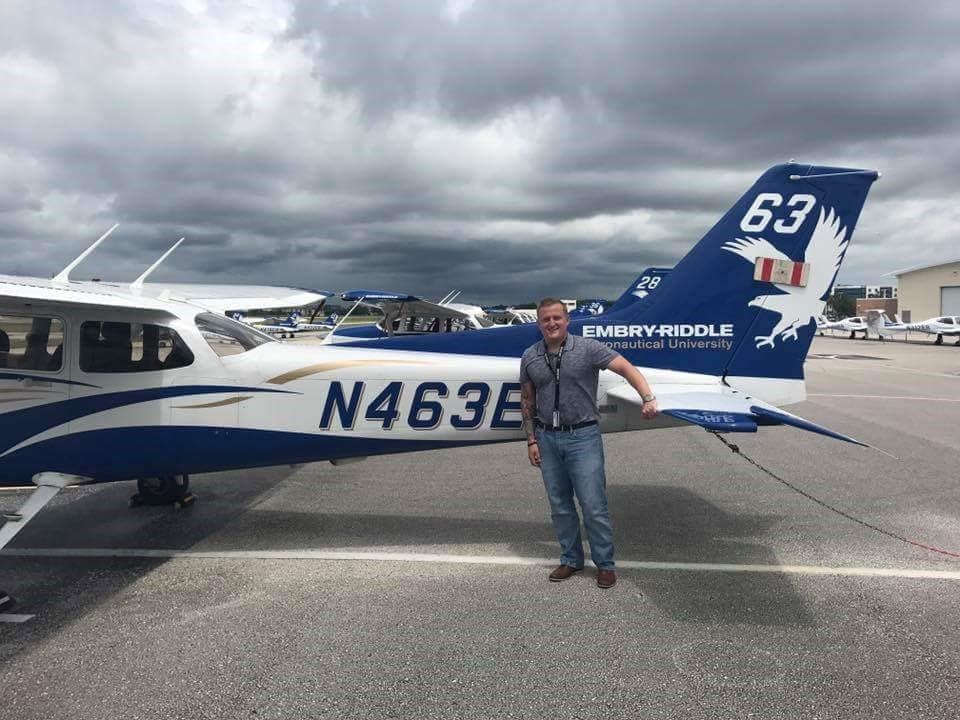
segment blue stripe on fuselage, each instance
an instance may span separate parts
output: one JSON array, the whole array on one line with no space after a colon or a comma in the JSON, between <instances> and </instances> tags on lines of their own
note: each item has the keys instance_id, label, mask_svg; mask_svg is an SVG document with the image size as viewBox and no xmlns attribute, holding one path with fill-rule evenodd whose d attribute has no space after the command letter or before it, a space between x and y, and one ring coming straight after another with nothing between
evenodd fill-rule
<instances>
[{"instance_id":1,"label":"blue stripe on fuselage","mask_svg":"<svg viewBox=\"0 0 960 720\"><path fill-rule=\"evenodd\" d=\"M216 427L148 426L94 430L51 438L15 451L0 461L0 485L11 486L29 484L31 477L41 471L60 472L94 478L97 482L119 481L142 477L209 472L444 448L516 440L514 437L484 441L442 441L369 438Z\"/></svg>"},{"instance_id":2,"label":"blue stripe on fuselage","mask_svg":"<svg viewBox=\"0 0 960 720\"><path fill-rule=\"evenodd\" d=\"M0 454L35 435L73 420L107 410L154 400L193 395L244 392L259 392L297 394L290 391L250 387L203 385L191 385L142 389L93 395L44 404L0 414Z\"/></svg>"}]
</instances>

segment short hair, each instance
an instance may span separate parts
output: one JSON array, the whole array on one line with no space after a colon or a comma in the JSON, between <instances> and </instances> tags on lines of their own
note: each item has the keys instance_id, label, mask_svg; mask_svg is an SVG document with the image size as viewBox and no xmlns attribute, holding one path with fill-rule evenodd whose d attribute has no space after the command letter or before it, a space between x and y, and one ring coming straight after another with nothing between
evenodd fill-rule
<instances>
[{"instance_id":1,"label":"short hair","mask_svg":"<svg viewBox=\"0 0 960 720\"><path fill-rule=\"evenodd\" d=\"M560 305L563 309L565 314L569 314L566 304L562 300L550 297L546 297L539 301L537 308L537 314L539 318L539 312L542 308L554 305Z\"/></svg>"}]
</instances>

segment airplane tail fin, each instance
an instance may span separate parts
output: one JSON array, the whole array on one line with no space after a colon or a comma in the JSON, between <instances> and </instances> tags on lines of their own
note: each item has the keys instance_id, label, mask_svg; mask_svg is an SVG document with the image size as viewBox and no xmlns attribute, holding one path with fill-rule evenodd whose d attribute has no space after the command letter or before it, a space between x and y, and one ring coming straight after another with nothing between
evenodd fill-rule
<instances>
[{"instance_id":1,"label":"airplane tail fin","mask_svg":"<svg viewBox=\"0 0 960 720\"><path fill-rule=\"evenodd\" d=\"M671 272L671 268L660 268L655 267L645 269L641 274L607 310L608 313L617 312L638 302L645 301L662 286L663 282Z\"/></svg>"},{"instance_id":2,"label":"airplane tail fin","mask_svg":"<svg viewBox=\"0 0 960 720\"><path fill-rule=\"evenodd\" d=\"M644 302L632 304L597 318L583 320L581 334L606 342L636 365L714 375L729 378L802 379L804 359L815 332L815 318L822 313L869 189L879 175L877 171L792 164L769 168L670 273L669 277Z\"/></svg>"}]
</instances>

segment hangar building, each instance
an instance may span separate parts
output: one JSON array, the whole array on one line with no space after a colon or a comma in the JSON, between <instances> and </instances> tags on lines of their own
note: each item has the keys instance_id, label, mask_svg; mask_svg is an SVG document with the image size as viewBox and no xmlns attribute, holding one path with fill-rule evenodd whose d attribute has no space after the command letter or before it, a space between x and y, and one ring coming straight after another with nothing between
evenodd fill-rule
<instances>
[{"instance_id":1,"label":"hangar building","mask_svg":"<svg viewBox=\"0 0 960 720\"><path fill-rule=\"evenodd\" d=\"M914 267L892 272L898 281L898 295L901 320L905 322L916 322L942 315L960 316L960 259L944 263Z\"/></svg>"}]
</instances>

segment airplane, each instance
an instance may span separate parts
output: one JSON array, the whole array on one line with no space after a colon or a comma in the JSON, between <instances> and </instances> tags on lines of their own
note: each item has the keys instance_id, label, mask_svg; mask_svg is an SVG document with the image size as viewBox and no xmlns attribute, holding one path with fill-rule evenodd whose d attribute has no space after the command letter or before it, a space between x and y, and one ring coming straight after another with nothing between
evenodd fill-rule
<instances>
[{"instance_id":1,"label":"airplane","mask_svg":"<svg viewBox=\"0 0 960 720\"><path fill-rule=\"evenodd\" d=\"M379 339L402 335L418 335L456 332L494 327L493 321L488 318L482 307L451 302L457 294L451 293L437 303L407 294L376 290L354 290L342 293L341 300L355 303L354 307L363 306L376 309L383 313L383 319L377 323L346 327L342 324L351 312L346 313L339 324L324 338L323 343L330 344Z\"/></svg>"},{"instance_id":2,"label":"airplane","mask_svg":"<svg viewBox=\"0 0 960 720\"><path fill-rule=\"evenodd\" d=\"M862 332L865 339L868 337L868 325L866 316L856 316L845 318L835 321L829 321L822 315L817 317L817 329L822 336L825 330L838 330L850 333L849 339L855 339L858 332Z\"/></svg>"},{"instance_id":3,"label":"airplane","mask_svg":"<svg viewBox=\"0 0 960 720\"><path fill-rule=\"evenodd\" d=\"M488 306L490 307L483 307L484 314L497 326L508 326L529 323L535 323L537 320L535 309L520 308L515 308L511 306Z\"/></svg>"},{"instance_id":4,"label":"airplane","mask_svg":"<svg viewBox=\"0 0 960 720\"><path fill-rule=\"evenodd\" d=\"M318 323L301 321L301 312L295 308L284 320L274 320L266 319L258 323L250 323L259 330L274 335L278 335L282 338L289 337L302 333L315 333L333 330L338 321L338 317L334 313ZM234 315L232 319L243 321Z\"/></svg>"},{"instance_id":5,"label":"airplane","mask_svg":"<svg viewBox=\"0 0 960 720\"><path fill-rule=\"evenodd\" d=\"M137 480L137 503L188 503L190 474L327 460L336 464L375 455L521 440L518 364L523 351L541 339L537 325L525 324L489 331L391 337L314 346L288 344L187 300L139 295L126 289L47 279L0 276L0 486L37 486L0 529L0 549L67 485ZM876 171L788 163L768 169L677 265L652 298L603 315L570 321L569 333L607 343L643 372L658 398L661 413L651 421L642 419L640 398L618 374L601 371L598 390L602 432L614 432L695 425L713 433L750 432L779 424L860 445L867 444L780 408L806 399L803 364L815 331L815 320L835 280ZM215 335L229 340L233 349L212 340Z\"/></svg>"},{"instance_id":6,"label":"airplane","mask_svg":"<svg viewBox=\"0 0 960 720\"><path fill-rule=\"evenodd\" d=\"M960 346L960 316L941 316L914 323L902 323L896 315L893 323L883 314L881 319L883 324L878 327L878 331L888 335L899 332L919 332L937 336L933 344L942 346L945 336L958 338L954 345Z\"/></svg>"},{"instance_id":7,"label":"airplane","mask_svg":"<svg viewBox=\"0 0 960 720\"><path fill-rule=\"evenodd\" d=\"M586 299L573 310L568 312L571 318L596 316L602 314L610 303L606 300L597 298L599 299Z\"/></svg>"}]
</instances>

